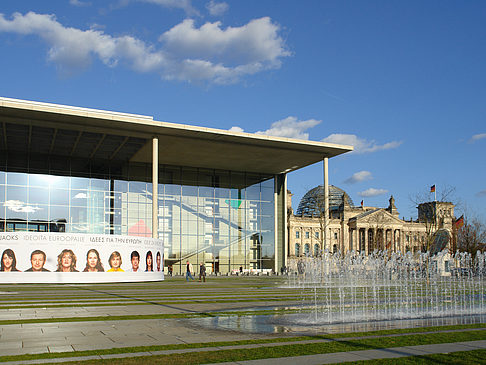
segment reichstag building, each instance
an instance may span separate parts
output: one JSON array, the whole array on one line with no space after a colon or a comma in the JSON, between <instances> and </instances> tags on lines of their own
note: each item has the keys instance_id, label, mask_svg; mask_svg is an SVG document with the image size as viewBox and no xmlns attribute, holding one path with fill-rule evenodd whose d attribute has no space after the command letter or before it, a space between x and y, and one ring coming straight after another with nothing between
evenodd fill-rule
<instances>
[{"instance_id":1,"label":"reichstag building","mask_svg":"<svg viewBox=\"0 0 486 365\"><path fill-rule=\"evenodd\" d=\"M289 257L310 256L316 256L325 251L346 253L350 251L362 252L368 254L378 250L387 250L391 252L414 252L442 248L451 242L453 230L454 204L447 202L426 202L418 205L418 220L404 220L399 218L399 214L393 196L390 197L388 207L355 206L352 200L345 191L333 185L329 185L329 210L324 209L324 186L320 185L307 192L301 200L295 213L291 207L292 193L288 191ZM430 243L430 236L434 236L433 247L427 247ZM324 240L323 233L328 230L328 239ZM325 211L329 212L327 222L324 218Z\"/></svg>"}]
</instances>

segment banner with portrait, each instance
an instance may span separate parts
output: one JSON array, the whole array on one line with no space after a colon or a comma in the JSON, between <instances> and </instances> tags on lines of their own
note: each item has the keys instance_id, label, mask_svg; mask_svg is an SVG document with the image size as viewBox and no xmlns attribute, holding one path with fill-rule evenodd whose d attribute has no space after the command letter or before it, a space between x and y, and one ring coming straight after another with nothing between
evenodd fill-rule
<instances>
[{"instance_id":1,"label":"banner with portrait","mask_svg":"<svg viewBox=\"0 0 486 365\"><path fill-rule=\"evenodd\" d=\"M164 249L162 240L144 237L112 235L27 232L0 232L0 283L74 283L156 281L164 280Z\"/></svg>"}]
</instances>

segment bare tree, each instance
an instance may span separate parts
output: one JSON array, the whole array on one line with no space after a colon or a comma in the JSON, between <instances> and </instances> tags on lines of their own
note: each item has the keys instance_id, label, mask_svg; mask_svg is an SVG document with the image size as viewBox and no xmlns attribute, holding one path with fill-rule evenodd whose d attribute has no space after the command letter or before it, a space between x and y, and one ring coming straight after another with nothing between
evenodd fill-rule
<instances>
[{"instance_id":1,"label":"bare tree","mask_svg":"<svg viewBox=\"0 0 486 365\"><path fill-rule=\"evenodd\" d=\"M444 185L437 191L438 195L434 193L434 199L431 199L432 192L428 191L424 191L417 193L414 197L410 197L411 202L418 208L418 217L417 222L423 224L425 231L421 238L422 246L422 250L429 252L432 250L437 250L442 242L444 241L443 228L445 228L445 222L451 222L453 219L452 215L453 207L457 207L458 203L453 204L451 201L457 201L455 187ZM437 201L435 199L437 195Z\"/></svg>"},{"instance_id":2,"label":"bare tree","mask_svg":"<svg viewBox=\"0 0 486 365\"><path fill-rule=\"evenodd\" d=\"M455 206L458 207L461 205L457 197L456 188L445 184L437 188L437 190L435 194L438 202L455 202ZM426 202L434 201L435 197L429 188L424 190L420 191L413 196L409 196L409 199L414 208L420 204Z\"/></svg>"},{"instance_id":3,"label":"bare tree","mask_svg":"<svg viewBox=\"0 0 486 365\"><path fill-rule=\"evenodd\" d=\"M486 225L477 218L468 219L467 217L464 217L464 224L461 228L456 228L457 232L457 250L470 253L474 257L477 251L483 248L486 242Z\"/></svg>"},{"instance_id":4,"label":"bare tree","mask_svg":"<svg viewBox=\"0 0 486 365\"><path fill-rule=\"evenodd\" d=\"M437 207L435 202L428 202L419 204L419 211L418 222L422 223L425 228L425 232L423 237L422 246L422 250L429 252L434 242L434 235L437 231L439 227L439 223L437 217Z\"/></svg>"},{"instance_id":5,"label":"bare tree","mask_svg":"<svg viewBox=\"0 0 486 365\"><path fill-rule=\"evenodd\" d=\"M315 203L318 208L317 214L319 219L320 232L319 236L319 240L321 251L325 251L327 242L325 242L326 235L325 234L327 229L327 225L330 219L329 210L326 211L325 206L325 199L324 194L320 194L315 197L316 201ZM327 216L328 219L326 219L326 214ZM330 251L332 249L329 247Z\"/></svg>"}]
</instances>

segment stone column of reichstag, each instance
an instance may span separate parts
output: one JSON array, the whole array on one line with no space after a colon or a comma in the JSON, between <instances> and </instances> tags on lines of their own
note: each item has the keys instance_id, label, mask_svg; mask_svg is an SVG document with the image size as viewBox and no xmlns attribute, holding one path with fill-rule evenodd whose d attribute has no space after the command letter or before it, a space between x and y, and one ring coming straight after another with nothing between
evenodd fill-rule
<instances>
[{"instance_id":1,"label":"stone column of reichstag","mask_svg":"<svg viewBox=\"0 0 486 365\"><path fill-rule=\"evenodd\" d=\"M367 257L368 253L368 249L369 235L369 229L365 228L364 231L364 248L365 254Z\"/></svg>"}]
</instances>

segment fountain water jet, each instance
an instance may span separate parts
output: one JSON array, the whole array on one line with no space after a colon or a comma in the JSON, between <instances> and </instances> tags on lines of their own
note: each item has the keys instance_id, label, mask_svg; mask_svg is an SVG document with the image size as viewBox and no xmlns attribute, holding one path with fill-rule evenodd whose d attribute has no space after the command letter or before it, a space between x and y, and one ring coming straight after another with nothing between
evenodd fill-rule
<instances>
[{"instance_id":1,"label":"fountain water jet","mask_svg":"<svg viewBox=\"0 0 486 365\"><path fill-rule=\"evenodd\" d=\"M323 324L446 317L486 314L484 283L486 264L486 254L478 252L474 259L467 253L457 253L451 256L446 250L431 257L428 253L390 253L383 251L367 255L351 252L344 256L327 252L316 258L303 258L294 263L295 271L289 277L288 286L301 288L303 295L302 315L296 320L301 323Z\"/></svg>"}]
</instances>

